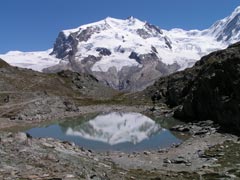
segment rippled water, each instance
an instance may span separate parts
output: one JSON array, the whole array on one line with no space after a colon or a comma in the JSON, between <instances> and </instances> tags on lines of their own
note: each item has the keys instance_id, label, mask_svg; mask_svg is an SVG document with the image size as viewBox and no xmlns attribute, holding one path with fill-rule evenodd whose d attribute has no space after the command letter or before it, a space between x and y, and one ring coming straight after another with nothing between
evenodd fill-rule
<instances>
[{"instance_id":1,"label":"rippled water","mask_svg":"<svg viewBox=\"0 0 240 180\"><path fill-rule=\"evenodd\" d=\"M168 130L164 128L160 124L148 117L139 113L135 113L131 112L127 113L115 112L105 114L101 114L94 117L74 119L75 120L69 120L62 123L53 124L45 127L33 128L27 131L31 135L34 137L51 137L63 140L71 141L85 148L90 149L97 151L108 151L112 150L123 151L138 151L162 148L167 147L174 143L178 143L182 141L176 137Z\"/></svg>"}]
</instances>

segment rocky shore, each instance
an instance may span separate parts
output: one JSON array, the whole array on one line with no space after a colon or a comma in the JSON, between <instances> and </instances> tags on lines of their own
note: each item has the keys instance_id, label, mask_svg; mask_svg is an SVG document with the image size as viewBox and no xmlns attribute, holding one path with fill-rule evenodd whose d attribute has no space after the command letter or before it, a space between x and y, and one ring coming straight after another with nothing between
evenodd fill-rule
<instances>
[{"instance_id":1,"label":"rocky shore","mask_svg":"<svg viewBox=\"0 0 240 180\"><path fill-rule=\"evenodd\" d=\"M166 149L160 149L152 151L134 152L130 153L116 152L106 152L104 153L94 152L75 145L74 143L48 138L40 138L36 139L25 133L8 133L10 132L0 133L0 179L6 180L19 179L29 180L31 179L64 180L87 179L182 179L207 179L218 178L233 179L239 177L240 167L239 163L235 158L239 156L240 144L237 137L229 134L221 134L215 131L213 127L207 121L205 125L198 126L194 123L195 129L211 126L212 129L205 133L201 133L193 135L181 144L174 144L170 147ZM174 127L174 130L186 129L193 125L186 124L185 126L178 127Z\"/></svg>"}]
</instances>

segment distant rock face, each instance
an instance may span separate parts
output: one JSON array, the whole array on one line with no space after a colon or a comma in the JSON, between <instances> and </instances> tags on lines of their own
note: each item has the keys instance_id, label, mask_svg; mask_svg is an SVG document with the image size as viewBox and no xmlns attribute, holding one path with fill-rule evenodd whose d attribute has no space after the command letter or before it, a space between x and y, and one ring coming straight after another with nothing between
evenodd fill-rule
<instances>
[{"instance_id":1,"label":"distant rock face","mask_svg":"<svg viewBox=\"0 0 240 180\"><path fill-rule=\"evenodd\" d=\"M240 55L240 43L236 43L225 50L213 52L209 55L202 58L193 68L182 71L161 79L156 82L153 86L148 88L146 91L150 92L151 96L154 101L164 101L172 107L179 106L179 107L175 112L175 117L185 120L206 120L210 119L220 124L229 131L240 131Z\"/></svg>"}]
</instances>

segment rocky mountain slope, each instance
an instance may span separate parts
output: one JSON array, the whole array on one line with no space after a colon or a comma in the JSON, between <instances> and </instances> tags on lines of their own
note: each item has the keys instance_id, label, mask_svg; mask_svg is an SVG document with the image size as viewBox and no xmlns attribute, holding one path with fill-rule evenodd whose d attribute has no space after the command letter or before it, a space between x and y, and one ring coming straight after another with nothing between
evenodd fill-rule
<instances>
[{"instance_id":1,"label":"rocky mountain slope","mask_svg":"<svg viewBox=\"0 0 240 180\"><path fill-rule=\"evenodd\" d=\"M109 17L101 21L81 26L77 28L63 31L59 33L55 43L53 49L46 52L26 53L16 52L12 52L0 56L13 65L30 68L37 70L44 70L46 72L54 72L67 69L74 71L87 73L91 74L99 80L116 89L121 90L139 91L152 84L158 78L186 68L191 66L203 56L213 51L225 48L229 45L240 40L240 35L239 31L240 25L240 9L238 6L231 15L213 24L209 29L203 30L194 30L186 31L181 29L163 30L158 27L131 17L124 20L116 19Z\"/></svg>"},{"instance_id":2,"label":"rocky mountain slope","mask_svg":"<svg viewBox=\"0 0 240 180\"><path fill-rule=\"evenodd\" d=\"M94 100L95 101L107 100L118 94L118 92L100 83L97 79L90 75L76 73L68 71L62 71L56 74L46 74L30 70L13 67L0 59L0 117L3 118L20 119L18 120L46 119L56 116L63 116L65 112L73 112L78 111L77 105L81 105L81 102Z\"/></svg>"},{"instance_id":3,"label":"rocky mountain slope","mask_svg":"<svg viewBox=\"0 0 240 180\"><path fill-rule=\"evenodd\" d=\"M155 104L162 102L166 103L171 107L176 107L174 115L178 118L185 120L205 120L210 119L222 125L227 130L239 132L240 126L240 48L240 43L233 44L224 50L214 52L204 57L191 68L178 72L166 77L161 78L152 86L146 89L141 96L146 95L144 96L150 97Z\"/></svg>"}]
</instances>

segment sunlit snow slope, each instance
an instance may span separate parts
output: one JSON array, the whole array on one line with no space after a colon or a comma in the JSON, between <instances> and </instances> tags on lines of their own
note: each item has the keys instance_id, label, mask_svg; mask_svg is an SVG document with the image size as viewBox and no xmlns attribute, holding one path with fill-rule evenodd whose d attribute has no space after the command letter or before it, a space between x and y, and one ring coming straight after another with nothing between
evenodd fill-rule
<instances>
[{"instance_id":1,"label":"sunlit snow slope","mask_svg":"<svg viewBox=\"0 0 240 180\"><path fill-rule=\"evenodd\" d=\"M42 71L42 69L58 64L60 61L60 59L56 58L53 56L49 55L52 50L53 49L51 49L47 51L31 52L12 51L11 51L6 54L2 55L0 55L0 58L4 59L5 61L14 66L31 69L38 71Z\"/></svg>"}]
</instances>

